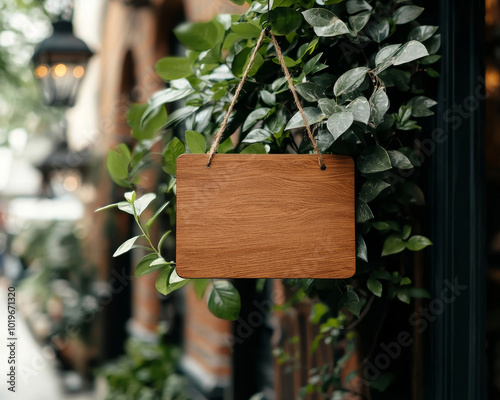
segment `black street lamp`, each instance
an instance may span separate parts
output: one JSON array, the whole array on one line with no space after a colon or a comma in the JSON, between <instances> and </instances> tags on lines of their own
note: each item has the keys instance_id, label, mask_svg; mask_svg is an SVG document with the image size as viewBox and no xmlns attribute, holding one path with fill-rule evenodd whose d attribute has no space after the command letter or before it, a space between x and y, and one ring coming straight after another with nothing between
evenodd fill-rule
<instances>
[{"instance_id":1,"label":"black street lamp","mask_svg":"<svg viewBox=\"0 0 500 400\"><path fill-rule=\"evenodd\" d=\"M52 106L59 106L70 107L74 105L78 89L84 76L88 60L93 53L84 42L73 34L73 27L71 21L61 20L53 23L53 31L52 35L41 42L36 48L32 60L34 64L34 74L40 84L43 102L47 105Z\"/></svg>"}]
</instances>

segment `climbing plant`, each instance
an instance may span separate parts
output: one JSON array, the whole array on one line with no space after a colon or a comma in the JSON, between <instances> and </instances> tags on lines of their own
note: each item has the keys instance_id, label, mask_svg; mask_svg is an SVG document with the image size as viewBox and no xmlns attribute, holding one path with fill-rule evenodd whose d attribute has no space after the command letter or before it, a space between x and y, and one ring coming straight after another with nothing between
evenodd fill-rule
<instances>
[{"instance_id":1,"label":"climbing plant","mask_svg":"<svg viewBox=\"0 0 500 400\"><path fill-rule=\"evenodd\" d=\"M153 241L150 228L162 213L167 212L175 221L176 158L185 152L205 153L226 112L263 27L269 27L277 37L288 68L321 152L348 155L354 159L356 167L356 207L357 273L352 279L340 281L294 280L289 283L310 296L317 296L327 306L316 309L315 321L332 324L330 316L338 317L330 328L335 328L347 321L346 315L359 317L373 298L397 299L408 304L412 297L428 296L425 290L413 287L406 269L389 269L386 261L398 253L419 251L432 243L424 236L414 233L415 207L423 205L423 193L416 183L416 172L421 163L417 145L419 136L425 135L419 124L422 118L432 115L435 101L428 97L439 73L431 66L439 61L440 36L436 26L420 25L416 20L424 10L408 1L328 0L275 0L268 15L267 0L252 1L244 15L220 15L208 22L181 24L173 32L186 51L185 56L162 58L156 65L156 72L167 82L167 88L158 92L145 104L133 104L128 113L128 123L136 142L132 149L123 143L110 152L106 161L113 182L130 189L123 201L103 208L115 207L134 216L141 233L123 243L116 252L117 256L133 249L140 243L148 249L134 271L137 276L160 270L155 286L161 293L168 294L189 282L176 274L175 262L165 259L164 242L170 231L163 233L158 243ZM271 39L267 35L256 56L219 148L218 153L312 153L312 146L304 132L304 123L293 100ZM200 298L208 288L208 306L211 312L220 318L237 319L240 307L240 296L231 282L219 280L194 280L194 284ZM154 193L139 194L135 191L142 169L161 166L165 183ZM157 212L149 219L143 219L144 211L155 204ZM160 154L152 150L159 142L165 144ZM167 113L165 105L174 103L173 112Z\"/></svg>"}]
</instances>

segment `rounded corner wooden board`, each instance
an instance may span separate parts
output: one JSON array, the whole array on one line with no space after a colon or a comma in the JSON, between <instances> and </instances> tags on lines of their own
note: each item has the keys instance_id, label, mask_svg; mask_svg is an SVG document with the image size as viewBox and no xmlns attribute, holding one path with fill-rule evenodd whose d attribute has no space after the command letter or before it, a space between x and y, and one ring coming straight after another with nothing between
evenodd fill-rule
<instances>
[{"instance_id":1,"label":"rounded corner wooden board","mask_svg":"<svg viewBox=\"0 0 500 400\"><path fill-rule=\"evenodd\" d=\"M178 275L185 278L347 278L355 274L355 223L354 162L349 156L322 155L327 169L319 169L316 155L216 154L210 168L206 168L207 154L184 154L177 159L177 225L176 266Z\"/></svg>"}]
</instances>

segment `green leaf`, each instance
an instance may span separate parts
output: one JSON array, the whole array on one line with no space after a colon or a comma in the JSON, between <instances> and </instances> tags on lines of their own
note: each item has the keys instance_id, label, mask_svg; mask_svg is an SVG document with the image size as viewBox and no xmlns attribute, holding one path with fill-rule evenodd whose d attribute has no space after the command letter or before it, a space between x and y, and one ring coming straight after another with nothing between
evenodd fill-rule
<instances>
[{"instance_id":1,"label":"green leaf","mask_svg":"<svg viewBox=\"0 0 500 400\"><path fill-rule=\"evenodd\" d=\"M364 183L361 189L359 198L366 203L367 203L375 199L382 191L390 186L390 184L379 179L372 179L374 180L369 180Z\"/></svg>"},{"instance_id":2,"label":"green leaf","mask_svg":"<svg viewBox=\"0 0 500 400\"><path fill-rule=\"evenodd\" d=\"M256 109L249 114L244 123L242 129L243 132L245 132L254 126L257 122L258 121L264 118L269 113L270 109L270 108L265 107L261 107Z\"/></svg>"},{"instance_id":3,"label":"green leaf","mask_svg":"<svg viewBox=\"0 0 500 400\"><path fill-rule=\"evenodd\" d=\"M163 154L164 159L163 170L168 174L172 175L176 175L176 163L179 156L185 152L185 146L178 138L174 137L169 143L166 148Z\"/></svg>"},{"instance_id":4,"label":"green leaf","mask_svg":"<svg viewBox=\"0 0 500 400\"><path fill-rule=\"evenodd\" d=\"M119 203L112 203L114 204L110 204L99 208L94 211L94 212L98 212L109 209L113 208L118 206Z\"/></svg>"},{"instance_id":5,"label":"green leaf","mask_svg":"<svg viewBox=\"0 0 500 400\"><path fill-rule=\"evenodd\" d=\"M140 127L143 128L149 118L149 115L159 108L163 108L162 105L168 103L180 100L186 97L191 94L195 91L189 84L188 80L179 80L178 83L183 83L183 85L178 85L181 87L174 87L165 89L155 93L151 97L148 102L147 109L143 113L140 119ZM128 124L133 128L131 123Z\"/></svg>"},{"instance_id":6,"label":"green leaf","mask_svg":"<svg viewBox=\"0 0 500 400\"><path fill-rule=\"evenodd\" d=\"M328 117L332 115L333 113L342 111L342 110L333 99L326 98L322 98L318 100L318 105L323 114Z\"/></svg>"},{"instance_id":7,"label":"green leaf","mask_svg":"<svg viewBox=\"0 0 500 400\"><path fill-rule=\"evenodd\" d=\"M368 100L364 97L358 97L348 105L347 104L346 110L351 112L353 116L354 121L358 121L367 125L370 117L370 106Z\"/></svg>"},{"instance_id":8,"label":"green leaf","mask_svg":"<svg viewBox=\"0 0 500 400\"><path fill-rule=\"evenodd\" d=\"M428 52L426 48L423 44L415 40L409 41L411 42L406 43L394 54L394 58L393 65L399 65L410 62L423 57L428 56Z\"/></svg>"},{"instance_id":9,"label":"green leaf","mask_svg":"<svg viewBox=\"0 0 500 400\"><path fill-rule=\"evenodd\" d=\"M328 68L328 66L319 62L319 60L323 54L324 53L319 53L308 61L303 65L303 73L306 75L315 74L315 73L320 71L323 69Z\"/></svg>"},{"instance_id":10,"label":"green leaf","mask_svg":"<svg viewBox=\"0 0 500 400\"><path fill-rule=\"evenodd\" d=\"M221 154L225 154L230 151L234 149L233 143L232 142L231 137L229 137L221 143L218 148L218 153Z\"/></svg>"},{"instance_id":11,"label":"green leaf","mask_svg":"<svg viewBox=\"0 0 500 400\"><path fill-rule=\"evenodd\" d=\"M398 151L394 150L387 151L393 167L401 169L411 169L414 167L413 166L409 159L402 153Z\"/></svg>"},{"instance_id":12,"label":"green leaf","mask_svg":"<svg viewBox=\"0 0 500 400\"><path fill-rule=\"evenodd\" d=\"M193 130L189 130L185 132L186 145L192 153L199 154L204 154L206 151L206 141L204 136L198 132Z\"/></svg>"},{"instance_id":13,"label":"green leaf","mask_svg":"<svg viewBox=\"0 0 500 400\"><path fill-rule=\"evenodd\" d=\"M278 7L273 9L270 13L270 21L273 33L276 35L286 35L297 30L301 25L303 19L301 13L292 9L288 7Z\"/></svg>"},{"instance_id":14,"label":"green leaf","mask_svg":"<svg viewBox=\"0 0 500 400\"><path fill-rule=\"evenodd\" d=\"M399 65L410 62L428 55L428 51L424 45L417 41L413 40L401 45L399 44L389 45L381 49L377 54L375 60L376 67L375 74L379 74L392 65Z\"/></svg>"},{"instance_id":15,"label":"green leaf","mask_svg":"<svg viewBox=\"0 0 500 400\"><path fill-rule=\"evenodd\" d=\"M403 91L409 91L410 85L409 87L411 75L408 71L403 71L395 68L391 68L380 73L379 76L384 83L386 87L390 87L395 86L398 90Z\"/></svg>"},{"instance_id":16,"label":"green leaf","mask_svg":"<svg viewBox=\"0 0 500 400\"><path fill-rule=\"evenodd\" d=\"M383 373L376 378L370 381L369 384L371 388L375 389L380 392L384 392L391 384L395 379L395 375L390 373Z\"/></svg>"},{"instance_id":17,"label":"green leaf","mask_svg":"<svg viewBox=\"0 0 500 400\"><path fill-rule=\"evenodd\" d=\"M407 224L403 226L402 234L402 238L403 240L407 240L411 233L412 227L411 225Z\"/></svg>"},{"instance_id":18,"label":"green leaf","mask_svg":"<svg viewBox=\"0 0 500 400\"><path fill-rule=\"evenodd\" d=\"M324 8L313 8L308 10L303 11L302 14L306 20L311 26L316 27L326 27L331 25L332 21L339 18L335 14L328 10Z\"/></svg>"},{"instance_id":19,"label":"green leaf","mask_svg":"<svg viewBox=\"0 0 500 400\"><path fill-rule=\"evenodd\" d=\"M243 22L239 23L234 23L231 28L233 32L241 38L248 39L258 38L260 36L262 29L256 25L252 23L248 22Z\"/></svg>"},{"instance_id":20,"label":"green leaf","mask_svg":"<svg viewBox=\"0 0 500 400\"><path fill-rule=\"evenodd\" d=\"M319 108L315 107L305 107L303 110L307 121L310 126L321 121L324 117L324 115ZM304 127L305 125L304 121L300 112L301 111L297 111L295 115L291 118L285 128L285 130L295 129L297 128Z\"/></svg>"},{"instance_id":21,"label":"green leaf","mask_svg":"<svg viewBox=\"0 0 500 400\"><path fill-rule=\"evenodd\" d=\"M275 113L272 117L267 119L264 126L269 131L273 134L277 134L282 133L286 125L287 120L284 112L281 108L279 111Z\"/></svg>"},{"instance_id":22,"label":"green leaf","mask_svg":"<svg viewBox=\"0 0 500 400\"><path fill-rule=\"evenodd\" d=\"M240 153L241 154L268 154L264 145L260 143L255 143L243 149Z\"/></svg>"},{"instance_id":23,"label":"green leaf","mask_svg":"<svg viewBox=\"0 0 500 400\"><path fill-rule=\"evenodd\" d=\"M301 60L295 61L291 58L287 56L284 56L283 59L285 63L286 67L291 68L297 65L300 61ZM275 64L280 65L280 62L277 56L272 60Z\"/></svg>"},{"instance_id":24,"label":"green leaf","mask_svg":"<svg viewBox=\"0 0 500 400\"><path fill-rule=\"evenodd\" d=\"M221 280L214 280L213 285L208 300L208 308L216 317L228 320L237 320L238 318L241 306L241 302L239 293L229 281Z\"/></svg>"},{"instance_id":25,"label":"green leaf","mask_svg":"<svg viewBox=\"0 0 500 400\"><path fill-rule=\"evenodd\" d=\"M260 92L260 96L262 100L266 105L270 106L274 106L276 103L276 95L265 90L261 90Z\"/></svg>"},{"instance_id":26,"label":"green leaf","mask_svg":"<svg viewBox=\"0 0 500 400\"><path fill-rule=\"evenodd\" d=\"M149 104L132 104L129 109L127 115L127 123L132 130L132 137L133 137L139 140L148 140L153 138L158 131L162 129L167 120L167 113L164 107L160 106L148 112ZM146 111L148 111L147 118L144 119L144 124L140 122L143 121L143 116Z\"/></svg>"},{"instance_id":27,"label":"green leaf","mask_svg":"<svg viewBox=\"0 0 500 400\"><path fill-rule=\"evenodd\" d=\"M425 45L430 55L436 54L439 50L441 45L441 36L440 34L436 34L426 41L425 40Z\"/></svg>"},{"instance_id":28,"label":"green leaf","mask_svg":"<svg viewBox=\"0 0 500 400\"><path fill-rule=\"evenodd\" d=\"M382 256L385 256L402 252L406 247L406 243L402 240L400 236L396 234L391 234L393 235L388 236L384 242L382 253Z\"/></svg>"},{"instance_id":29,"label":"green leaf","mask_svg":"<svg viewBox=\"0 0 500 400\"><path fill-rule=\"evenodd\" d=\"M356 258L360 259L366 262L368 262L368 253L366 244L363 238L360 234L356 234Z\"/></svg>"},{"instance_id":30,"label":"green leaf","mask_svg":"<svg viewBox=\"0 0 500 400\"><path fill-rule=\"evenodd\" d=\"M193 288L198 298L198 299L202 299L204 296L207 287L210 282L210 279L192 279Z\"/></svg>"},{"instance_id":31,"label":"green leaf","mask_svg":"<svg viewBox=\"0 0 500 400\"><path fill-rule=\"evenodd\" d=\"M424 8L412 5L408 5L400 7L394 14L393 17L394 22L398 25L405 24L414 20L419 17L424 10Z\"/></svg>"},{"instance_id":32,"label":"green leaf","mask_svg":"<svg viewBox=\"0 0 500 400\"><path fill-rule=\"evenodd\" d=\"M402 147L398 150L402 153L407 157L414 166L421 166L420 161L418 156L413 150L408 147Z\"/></svg>"},{"instance_id":33,"label":"green leaf","mask_svg":"<svg viewBox=\"0 0 500 400\"><path fill-rule=\"evenodd\" d=\"M151 267L151 263L157 259L158 257L156 253L151 253L142 258L139 262L135 269L134 274L137 277L145 275L149 273L163 268L165 264Z\"/></svg>"},{"instance_id":34,"label":"green leaf","mask_svg":"<svg viewBox=\"0 0 500 400\"><path fill-rule=\"evenodd\" d=\"M439 55L430 55L421 59L420 62L423 65L429 65L433 64L441 59L441 56Z\"/></svg>"},{"instance_id":35,"label":"green leaf","mask_svg":"<svg viewBox=\"0 0 500 400\"><path fill-rule=\"evenodd\" d=\"M440 76L439 72L438 72L434 69L430 67L428 67L425 72L427 73L427 75L433 78L439 78Z\"/></svg>"},{"instance_id":36,"label":"green leaf","mask_svg":"<svg viewBox=\"0 0 500 400\"><path fill-rule=\"evenodd\" d=\"M358 162L358 169L363 173L373 173L382 172L391 169L392 165L389 156L384 148L375 144L374 146L368 147L360 158Z\"/></svg>"},{"instance_id":37,"label":"green leaf","mask_svg":"<svg viewBox=\"0 0 500 400\"><path fill-rule=\"evenodd\" d=\"M388 111L389 107L389 99L384 89L379 87L375 92L370 99L370 104L371 120L376 127L382 122L384 115Z\"/></svg>"},{"instance_id":38,"label":"green leaf","mask_svg":"<svg viewBox=\"0 0 500 400\"><path fill-rule=\"evenodd\" d=\"M372 6L369 4L364 0L348 0L346 3L346 7L349 14L354 14L360 11L367 10L372 10Z\"/></svg>"},{"instance_id":39,"label":"green leaf","mask_svg":"<svg viewBox=\"0 0 500 400\"><path fill-rule=\"evenodd\" d=\"M375 229L382 231L386 231L390 229L390 225L387 222L383 221L375 221L377 222L373 222L372 225Z\"/></svg>"},{"instance_id":40,"label":"green leaf","mask_svg":"<svg viewBox=\"0 0 500 400\"><path fill-rule=\"evenodd\" d=\"M410 238L407 243L406 246L409 250L415 251L419 251L426 247L433 244L432 243L428 238L419 235L415 235Z\"/></svg>"},{"instance_id":41,"label":"green leaf","mask_svg":"<svg viewBox=\"0 0 500 400\"><path fill-rule=\"evenodd\" d=\"M148 220L145 226L146 227L146 231L149 231L149 229L154 222L169 204L170 202L168 201L162 205L156 212L153 217Z\"/></svg>"},{"instance_id":42,"label":"green leaf","mask_svg":"<svg viewBox=\"0 0 500 400\"><path fill-rule=\"evenodd\" d=\"M171 268L165 268L158 276L155 283L155 286L158 291L164 295L166 295L167 294L168 278L171 272Z\"/></svg>"},{"instance_id":43,"label":"green leaf","mask_svg":"<svg viewBox=\"0 0 500 400\"><path fill-rule=\"evenodd\" d=\"M343 21L337 17L334 13L326 9L320 8L313 8L302 12L302 13L307 22L314 28L316 35L324 37L331 37L343 34L349 33L349 30Z\"/></svg>"},{"instance_id":44,"label":"green leaf","mask_svg":"<svg viewBox=\"0 0 500 400\"><path fill-rule=\"evenodd\" d=\"M313 29L317 36L324 37L331 37L349 33L349 30L346 24L338 18L333 20L331 26L319 27L314 27Z\"/></svg>"},{"instance_id":45,"label":"green leaf","mask_svg":"<svg viewBox=\"0 0 500 400\"><path fill-rule=\"evenodd\" d=\"M117 205L120 210L125 212L131 215L134 215L134 210L133 205L126 201L123 202L117 203Z\"/></svg>"},{"instance_id":46,"label":"green leaf","mask_svg":"<svg viewBox=\"0 0 500 400\"><path fill-rule=\"evenodd\" d=\"M129 168L129 164L131 159L131 155L129 150L126 144L122 143L115 148L109 151L107 158L107 168L110 175L113 181L118 185L126 187L130 187L130 183L128 181Z\"/></svg>"},{"instance_id":47,"label":"green leaf","mask_svg":"<svg viewBox=\"0 0 500 400\"><path fill-rule=\"evenodd\" d=\"M319 130L316 137L316 141L318 145L319 151L323 152L327 151L335 141L333 136L328 130L322 129L320 130Z\"/></svg>"},{"instance_id":48,"label":"green leaf","mask_svg":"<svg viewBox=\"0 0 500 400\"><path fill-rule=\"evenodd\" d=\"M135 201L134 204L135 209L137 217L138 215L139 217L142 213L148 206L156 197L156 193L147 193L140 198Z\"/></svg>"},{"instance_id":49,"label":"green leaf","mask_svg":"<svg viewBox=\"0 0 500 400\"><path fill-rule=\"evenodd\" d=\"M366 203L361 200L357 200L356 215L356 223L363 223L369 221L369 220L374 218L374 216L370 208Z\"/></svg>"},{"instance_id":50,"label":"green leaf","mask_svg":"<svg viewBox=\"0 0 500 400\"><path fill-rule=\"evenodd\" d=\"M439 26L418 26L411 30L408 36L409 41L410 40L416 40L420 42L423 42L428 39L432 37L437 30Z\"/></svg>"},{"instance_id":51,"label":"green leaf","mask_svg":"<svg viewBox=\"0 0 500 400\"><path fill-rule=\"evenodd\" d=\"M166 123L163 128L165 129L178 123L184 120L199 109L199 107L191 106L186 106L176 110L172 113L169 116Z\"/></svg>"},{"instance_id":52,"label":"green leaf","mask_svg":"<svg viewBox=\"0 0 500 400\"><path fill-rule=\"evenodd\" d=\"M121 245L119 247L115 252L113 255L113 257L117 257L129 251L132 247L138 238L142 236L143 235L139 235L129 239L126 241Z\"/></svg>"},{"instance_id":53,"label":"green leaf","mask_svg":"<svg viewBox=\"0 0 500 400\"><path fill-rule=\"evenodd\" d=\"M379 280L370 277L367 281L367 287L375 296L380 297L382 296L383 288L382 284Z\"/></svg>"},{"instance_id":54,"label":"green leaf","mask_svg":"<svg viewBox=\"0 0 500 400\"><path fill-rule=\"evenodd\" d=\"M200 51L208 50L214 47L218 44L221 43L224 37L225 30L222 24L215 20L209 22L189 23L181 24L174 29L174 33L178 40L186 47L193 50Z\"/></svg>"},{"instance_id":55,"label":"green leaf","mask_svg":"<svg viewBox=\"0 0 500 400\"><path fill-rule=\"evenodd\" d=\"M136 193L135 191L132 191L124 193L124 196L127 201L127 202L131 203L131 204L135 202L136 198Z\"/></svg>"},{"instance_id":56,"label":"green leaf","mask_svg":"<svg viewBox=\"0 0 500 400\"><path fill-rule=\"evenodd\" d=\"M176 186L176 178L172 176L169 176L168 178L168 182L166 190L166 193L175 192Z\"/></svg>"},{"instance_id":57,"label":"green leaf","mask_svg":"<svg viewBox=\"0 0 500 400\"><path fill-rule=\"evenodd\" d=\"M328 313L329 309L326 305L320 302L313 304L309 318L310 321L315 324L319 324L323 316Z\"/></svg>"},{"instance_id":58,"label":"green leaf","mask_svg":"<svg viewBox=\"0 0 500 400\"><path fill-rule=\"evenodd\" d=\"M284 85L287 83L287 78L283 76L279 78L278 78L273 82L271 86L271 90L274 92L279 92L277 91L283 90Z\"/></svg>"},{"instance_id":59,"label":"green leaf","mask_svg":"<svg viewBox=\"0 0 500 400\"><path fill-rule=\"evenodd\" d=\"M315 50L319 42L319 37L316 37L308 43L304 43L302 46L301 45L297 51L297 56L299 60L303 59L306 55L311 55ZM319 55L321 57L322 53L320 53L313 56L316 57Z\"/></svg>"},{"instance_id":60,"label":"green leaf","mask_svg":"<svg viewBox=\"0 0 500 400\"><path fill-rule=\"evenodd\" d=\"M250 60L253 49L246 47L238 53L234 58L231 68L232 73L237 77L241 77L246 69ZM248 75L251 76L255 75L261 66L264 62L264 60L260 53L256 53L256 56L252 65L249 71Z\"/></svg>"},{"instance_id":61,"label":"green leaf","mask_svg":"<svg viewBox=\"0 0 500 400\"><path fill-rule=\"evenodd\" d=\"M405 304L410 304L410 297L407 295L406 288L401 288L403 289L398 289L396 292L397 298L402 302L407 303Z\"/></svg>"},{"instance_id":62,"label":"green leaf","mask_svg":"<svg viewBox=\"0 0 500 400\"><path fill-rule=\"evenodd\" d=\"M378 66L384 62L385 61L391 58L402 45L403 44L392 44L384 47L378 51L375 57L375 65Z\"/></svg>"},{"instance_id":63,"label":"green leaf","mask_svg":"<svg viewBox=\"0 0 500 400\"><path fill-rule=\"evenodd\" d=\"M410 285L412 282L410 278L406 277L402 278L400 282L400 286Z\"/></svg>"},{"instance_id":64,"label":"green leaf","mask_svg":"<svg viewBox=\"0 0 500 400\"><path fill-rule=\"evenodd\" d=\"M315 83L309 82L305 82L297 85L295 87L297 91L306 101L311 102L317 101L321 98L325 98L325 92L323 88Z\"/></svg>"},{"instance_id":65,"label":"green leaf","mask_svg":"<svg viewBox=\"0 0 500 400\"><path fill-rule=\"evenodd\" d=\"M296 1L292 0L274 0L272 3L272 9L279 7L287 7L292 5ZM267 5L265 5L264 8L263 12L266 12L267 10Z\"/></svg>"},{"instance_id":66,"label":"green leaf","mask_svg":"<svg viewBox=\"0 0 500 400\"><path fill-rule=\"evenodd\" d=\"M357 32L361 31L363 29L370 19L371 15L371 11L364 11L360 13L349 17L349 23L354 31Z\"/></svg>"},{"instance_id":67,"label":"green leaf","mask_svg":"<svg viewBox=\"0 0 500 400\"><path fill-rule=\"evenodd\" d=\"M434 114L429 108L437 104L437 102L425 96L416 96L409 100L406 105L411 106L412 112L412 116L417 117L423 117L430 116Z\"/></svg>"},{"instance_id":68,"label":"green leaf","mask_svg":"<svg viewBox=\"0 0 500 400\"><path fill-rule=\"evenodd\" d=\"M343 94L352 92L356 89L362 84L369 69L365 67L360 67L349 70L345 73L339 77L334 86L334 93L337 97Z\"/></svg>"},{"instance_id":69,"label":"green leaf","mask_svg":"<svg viewBox=\"0 0 500 400\"><path fill-rule=\"evenodd\" d=\"M370 22L366 27L365 30L368 34L375 42L380 43L388 37L390 33L390 27L389 23L387 19L382 19Z\"/></svg>"},{"instance_id":70,"label":"green leaf","mask_svg":"<svg viewBox=\"0 0 500 400\"><path fill-rule=\"evenodd\" d=\"M347 112L341 112L335 113L330 116L327 121L327 127L333 136L334 140L336 140L352 125L353 121L353 113L345 111Z\"/></svg>"},{"instance_id":71,"label":"green leaf","mask_svg":"<svg viewBox=\"0 0 500 400\"><path fill-rule=\"evenodd\" d=\"M272 133L265 129L258 129L251 131L245 138L245 139L241 141L244 143L254 143L268 141L272 135Z\"/></svg>"},{"instance_id":72,"label":"green leaf","mask_svg":"<svg viewBox=\"0 0 500 400\"><path fill-rule=\"evenodd\" d=\"M362 304L356 292L352 289L348 288L346 292L340 297L339 304L340 308L344 307L351 313L359 318Z\"/></svg>"},{"instance_id":73,"label":"green leaf","mask_svg":"<svg viewBox=\"0 0 500 400\"><path fill-rule=\"evenodd\" d=\"M171 232L171 230L170 230L168 231L167 231L163 234L158 243L158 244L157 248L160 253L161 251L161 249L165 240L169 235Z\"/></svg>"},{"instance_id":74,"label":"green leaf","mask_svg":"<svg viewBox=\"0 0 500 400\"><path fill-rule=\"evenodd\" d=\"M402 45L400 44L394 44L383 47L376 55L375 60L376 68L374 72L376 75L380 73L388 68L393 65L395 57L394 55L401 49Z\"/></svg>"},{"instance_id":75,"label":"green leaf","mask_svg":"<svg viewBox=\"0 0 500 400\"><path fill-rule=\"evenodd\" d=\"M166 57L161 59L156 63L155 68L156 72L163 80L168 81L183 78L190 76L193 72L191 61L186 57Z\"/></svg>"},{"instance_id":76,"label":"green leaf","mask_svg":"<svg viewBox=\"0 0 500 400\"><path fill-rule=\"evenodd\" d=\"M176 269L171 269L171 271L168 277L167 282L167 286L165 295L172 293L174 291L179 289L189 283L190 279L185 279L181 277L177 274Z\"/></svg>"}]
</instances>

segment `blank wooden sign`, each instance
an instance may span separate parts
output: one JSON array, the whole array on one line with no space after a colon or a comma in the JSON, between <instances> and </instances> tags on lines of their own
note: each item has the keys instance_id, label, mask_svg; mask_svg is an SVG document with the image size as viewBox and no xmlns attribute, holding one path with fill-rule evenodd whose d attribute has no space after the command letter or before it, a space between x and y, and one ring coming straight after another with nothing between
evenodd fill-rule
<instances>
[{"instance_id":1,"label":"blank wooden sign","mask_svg":"<svg viewBox=\"0 0 500 400\"><path fill-rule=\"evenodd\" d=\"M184 154L177 159L177 238L176 261L178 274L185 278L347 278L355 273L355 225L354 164L352 159L345 156L323 155L326 169L319 169L316 155L280 155L216 154L210 168L206 168L207 156L203 154Z\"/></svg>"}]
</instances>

